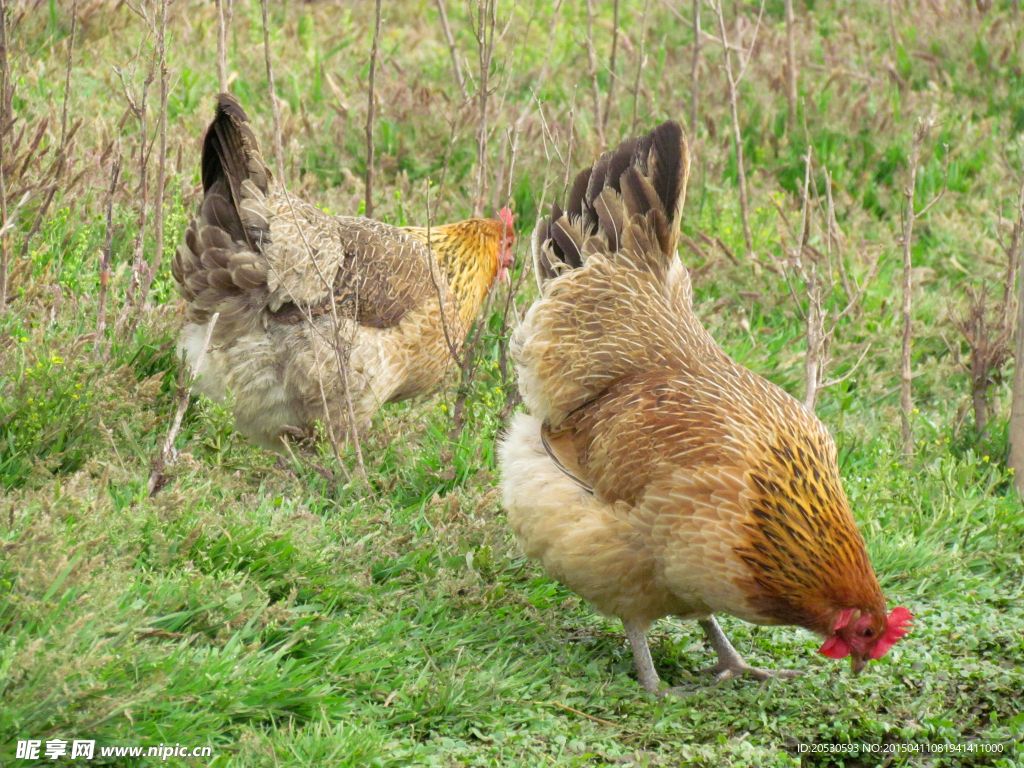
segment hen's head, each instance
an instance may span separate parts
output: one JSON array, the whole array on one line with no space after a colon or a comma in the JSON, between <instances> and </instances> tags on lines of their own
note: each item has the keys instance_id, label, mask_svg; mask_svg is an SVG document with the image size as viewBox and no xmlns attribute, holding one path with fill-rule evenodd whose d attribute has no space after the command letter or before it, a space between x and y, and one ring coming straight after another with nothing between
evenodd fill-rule
<instances>
[{"instance_id":1,"label":"hen's head","mask_svg":"<svg viewBox=\"0 0 1024 768\"><path fill-rule=\"evenodd\" d=\"M882 611L861 612L857 609L848 608L840 611L833 625L832 633L818 651L829 658L840 659L850 656L852 672L857 675L869 661L883 657L893 645L908 633L913 616L905 607L896 607L888 616Z\"/></svg>"}]
</instances>

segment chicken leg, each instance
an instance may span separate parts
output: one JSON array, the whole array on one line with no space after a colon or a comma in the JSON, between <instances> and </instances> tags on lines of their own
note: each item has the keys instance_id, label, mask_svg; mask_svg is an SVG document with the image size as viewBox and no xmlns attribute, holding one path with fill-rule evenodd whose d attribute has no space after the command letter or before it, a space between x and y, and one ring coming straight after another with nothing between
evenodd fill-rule
<instances>
[{"instance_id":1,"label":"chicken leg","mask_svg":"<svg viewBox=\"0 0 1024 768\"><path fill-rule=\"evenodd\" d=\"M755 679L763 681L772 678L792 678L800 675L800 671L786 670L767 670L753 667L747 664L734 648L713 616L699 622L718 657L717 664L700 672L714 674L712 685L748 674ZM656 695L689 693L693 691L682 688L670 688L663 692L659 691L660 679L654 667L646 635L646 628L638 623L623 621L627 638L630 644L640 685L648 692Z\"/></svg>"},{"instance_id":2,"label":"chicken leg","mask_svg":"<svg viewBox=\"0 0 1024 768\"><path fill-rule=\"evenodd\" d=\"M646 636L646 627L634 622L630 622L624 620L623 625L632 651L634 662L640 685L649 693L658 695L660 679L654 667Z\"/></svg>"},{"instance_id":3,"label":"chicken leg","mask_svg":"<svg viewBox=\"0 0 1024 768\"><path fill-rule=\"evenodd\" d=\"M734 648L712 614L708 619L699 621L718 657L718 662L712 667L702 670L701 672L715 674L713 685L729 679L747 674L758 680L766 680L774 677L781 678L792 678L800 675L800 671L788 670L766 670L749 666Z\"/></svg>"}]
</instances>

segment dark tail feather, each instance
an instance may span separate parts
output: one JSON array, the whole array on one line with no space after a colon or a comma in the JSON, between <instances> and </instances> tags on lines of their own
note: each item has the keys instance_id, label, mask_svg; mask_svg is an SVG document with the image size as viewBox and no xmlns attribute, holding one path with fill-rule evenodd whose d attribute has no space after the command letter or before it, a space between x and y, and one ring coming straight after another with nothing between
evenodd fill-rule
<instances>
[{"instance_id":1,"label":"dark tail feather","mask_svg":"<svg viewBox=\"0 0 1024 768\"><path fill-rule=\"evenodd\" d=\"M267 303L267 269L262 250L270 240L270 214L265 201L271 176L263 161L258 142L242 107L231 95L219 94L216 114L205 135L202 159L203 201L171 263L172 274L183 297L189 302L188 315L189 322L204 325L215 311L220 313L214 339L233 338L251 327Z\"/></svg>"},{"instance_id":2,"label":"dark tail feather","mask_svg":"<svg viewBox=\"0 0 1024 768\"><path fill-rule=\"evenodd\" d=\"M538 278L541 285L566 270L581 267L589 253L597 251L614 254L624 247L623 237L628 226L644 218L664 258L674 256L689 167L688 149L681 127L675 121L667 121L644 136L627 139L615 149L601 156L592 167L583 171L576 177L564 213L556 203L550 215L539 222L534 235L534 255Z\"/></svg>"},{"instance_id":3,"label":"dark tail feather","mask_svg":"<svg viewBox=\"0 0 1024 768\"><path fill-rule=\"evenodd\" d=\"M229 94L223 93L218 95L216 115L205 136L202 159L202 177L206 200L226 200L230 205L217 205L216 210L204 211L205 215L239 241L246 242L255 250L258 240L251 227L244 226L237 209L243 198L242 183L248 180L266 195L271 174L264 162L257 139L244 110L238 101ZM222 182L224 187L216 186Z\"/></svg>"}]
</instances>

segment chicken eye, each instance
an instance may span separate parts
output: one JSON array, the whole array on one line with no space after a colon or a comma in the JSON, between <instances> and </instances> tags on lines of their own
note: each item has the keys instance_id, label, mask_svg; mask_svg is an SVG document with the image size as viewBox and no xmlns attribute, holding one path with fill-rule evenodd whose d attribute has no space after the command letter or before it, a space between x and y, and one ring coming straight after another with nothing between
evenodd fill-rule
<instances>
[{"instance_id":1,"label":"chicken eye","mask_svg":"<svg viewBox=\"0 0 1024 768\"><path fill-rule=\"evenodd\" d=\"M868 627L860 631L861 636L868 638L872 637L874 633L872 628Z\"/></svg>"}]
</instances>

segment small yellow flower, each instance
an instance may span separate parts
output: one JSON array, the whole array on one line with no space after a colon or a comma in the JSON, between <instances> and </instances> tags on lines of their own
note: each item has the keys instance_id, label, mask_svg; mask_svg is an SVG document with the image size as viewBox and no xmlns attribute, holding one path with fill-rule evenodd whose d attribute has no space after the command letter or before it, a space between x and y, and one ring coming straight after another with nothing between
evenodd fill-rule
<instances>
[{"instance_id":1,"label":"small yellow flower","mask_svg":"<svg viewBox=\"0 0 1024 768\"><path fill-rule=\"evenodd\" d=\"M1015 472L1015 470L1012 466L1007 469L1007 473L1012 476Z\"/></svg>"},{"instance_id":2,"label":"small yellow flower","mask_svg":"<svg viewBox=\"0 0 1024 768\"><path fill-rule=\"evenodd\" d=\"M79 396L77 394L73 394L72 397L72 399L76 401L79 400Z\"/></svg>"},{"instance_id":3,"label":"small yellow flower","mask_svg":"<svg viewBox=\"0 0 1024 768\"><path fill-rule=\"evenodd\" d=\"M28 342L28 338L24 336L23 335L20 339L20 340L22 343L26 343Z\"/></svg>"},{"instance_id":4,"label":"small yellow flower","mask_svg":"<svg viewBox=\"0 0 1024 768\"><path fill-rule=\"evenodd\" d=\"M445 404L441 404L441 409L443 412L447 412L447 407Z\"/></svg>"},{"instance_id":5,"label":"small yellow flower","mask_svg":"<svg viewBox=\"0 0 1024 768\"><path fill-rule=\"evenodd\" d=\"M913 414L917 414L919 413L919 409L918 408L914 408L912 411Z\"/></svg>"},{"instance_id":6,"label":"small yellow flower","mask_svg":"<svg viewBox=\"0 0 1024 768\"><path fill-rule=\"evenodd\" d=\"M58 365L62 364L65 361L60 357L55 355L51 357L51 362Z\"/></svg>"},{"instance_id":7,"label":"small yellow flower","mask_svg":"<svg viewBox=\"0 0 1024 768\"><path fill-rule=\"evenodd\" d=\"M991 458L987 455L986 455L982 457L982 461L984 462L988 462L990 459Z\"/></svg>"}]
</instances>

